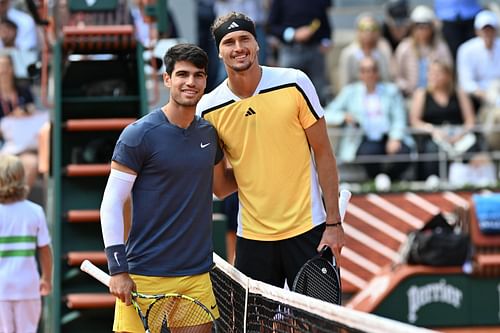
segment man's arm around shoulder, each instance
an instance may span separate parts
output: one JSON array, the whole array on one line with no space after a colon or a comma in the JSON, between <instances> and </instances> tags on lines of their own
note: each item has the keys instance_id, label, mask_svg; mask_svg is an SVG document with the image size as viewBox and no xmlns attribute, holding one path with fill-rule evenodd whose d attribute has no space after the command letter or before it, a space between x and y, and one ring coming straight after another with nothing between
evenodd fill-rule
<instances>
[{"instance_id":1,"label":"man's arm around shoulder","mask_svg":"<svg viewBox=\"0 0 500 333\"><path fill-rule=\"evenodd\" d=\"M219 199L223 199L237 190L237 185L233 170L232 168L228 167L228 163L224 157L219 163L215 165L213 175L213 192Z\"/></svg>"}]
</instances>

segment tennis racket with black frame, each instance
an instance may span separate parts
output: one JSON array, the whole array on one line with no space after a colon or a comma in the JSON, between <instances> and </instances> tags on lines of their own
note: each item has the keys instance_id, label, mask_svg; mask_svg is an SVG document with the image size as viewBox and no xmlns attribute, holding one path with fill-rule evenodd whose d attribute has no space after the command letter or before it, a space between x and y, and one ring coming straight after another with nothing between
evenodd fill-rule
<instances>
[{"instance_id":1,"label":"tennis racket with black frame","mask_svg":"<svg viewBox=\"0 0 500 333\"><path fill-rule=\"evenodd\" d=\"M144 294L137 292L132 292L132 303L144 327L145 333L179 333L183 332L198 333L218 333L217 321L215 317L207 307L199 301L186 295L174 293L152 295ZM84 260L80 266L81 270L87 273L105 285L109 287L110 276L88 260ZM150 302L145 313L137 303L137 299L144 299Z\"/></svg>"},{"instance_id":2,"label":"tennis racket with black frame","mask_svg":"<svg viewBox=\"0 0 500 333\"><path fill-rule=\"evenodd\" d=\"M292 291L318 299L335 304L340 305L342 293L341 283L340 270L335 257L331 250L328 246L324 246L320 253L310 259L301 267L294 280L292 287ZM352 194L347 190L341 190L339 200L339 209L342 222L343 221L348 203Z\"/></svg>"}]
</instances>

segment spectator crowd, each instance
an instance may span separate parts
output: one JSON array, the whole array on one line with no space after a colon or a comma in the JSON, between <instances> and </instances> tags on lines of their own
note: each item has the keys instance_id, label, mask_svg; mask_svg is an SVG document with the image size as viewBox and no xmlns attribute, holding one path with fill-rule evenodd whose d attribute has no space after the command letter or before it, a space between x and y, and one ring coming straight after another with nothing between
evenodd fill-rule
<instances>
[{"instance_id":1,"label":"spectator crowd","mask_svg":"<svg viewBox=\"0 0 500 333\"><path fill-rule=\"evenodd\" d=\"M35 21L30 13L24 8L18 8L19 3L12 0L0 0L0 132L2 143L0 150L0 154L11 154L18 155L25 169L27 185L31 188L34 184L38 175L38 133L42 126L48 120L48 113L37 106L34 89L33 70L40 58L41 40Z\"/></svg>"},{"instance_id":2,"label":"spectator crowd","mask_svg":"<svg viewBox=\"0 0 500 333\"><path fill-rule=\"evenodd\" d=\"M336 43L334 14L337 9L333 0L290 1L276 0L196 0L198 43L210 56L207 93L225 78L225 72L208 31L215 18L232 11L245 13L256 22L256 32L260 47L259 60L261 65L299 68L310 77L317 91L330 128L339 129L340 137L332 137L339 164L360 164L368 180L382 174L393 180L425 180L432 175L446 178L452 162L468 163L478 153L483 157L500 148L500 53L498 5L477 1L436 0L426 6L405 0L386 0L383 12L363 12L352 21L353 39L345 44ZM36 176L37 134L46 116L37 103L36 84L33 74L40 57L43 39L32 15L22 1L0 0L0 69L3 73L0 79L0 126L4 146L1 151L19 155L26 167L29 185L33 184ZM169 8L167 15L169 27L167 35L158 35L141 15L141 1L130 0L129 20L134 22L138 40L150 48L161 38L179 38L178 19ZM17 135L20 125L31 140L22 139ZM495 163L491 158L481 158L490 166ZM444 157L444 167L437 160Z\"/></svg>"},{"instance_id":3,"label":"spectator crowd","mask_svg":"<svg viewBox=\"0 0 500 333\"><path fill-rule=\"evenodd\" d=\"M327 121L341 135L332 137L339 164L360 165L368 179L374 179L380 174L392 180L425 180L441 177L443 181L448 180L448 172L456 162L469 167L469 175L481 174L483 168L491 169L494 163L489 153L500 149L500 53L498 5L476 1L436 0L426 6L405 0L389 0L384 3L384 13L366 12L359 14L353 22L354 38L344 45L335 45L334 2L329 0L297 1L263 0L246 1L230 0L197 1L205 7L213 5L215 17L231 11L244 12L258 22L259 40L266 41L259 55L262 65L292 67L303 71L312 79L324 108ZM496 183L496 176L489 179L490 184ZM477 160L479 155L481 163L468 163ZM217 82L225 78L219 76ZM199 29L208 29L208 25Z\"/></svg>"}]
</instances>

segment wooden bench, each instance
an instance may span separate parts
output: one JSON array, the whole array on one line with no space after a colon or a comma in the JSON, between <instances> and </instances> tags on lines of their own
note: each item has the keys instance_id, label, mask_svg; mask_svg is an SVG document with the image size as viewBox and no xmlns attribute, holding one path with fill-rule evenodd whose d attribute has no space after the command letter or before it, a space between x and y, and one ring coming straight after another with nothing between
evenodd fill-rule
<instances>
[{"instance_id":1,"label":"wooden bench","mask_svg":"<svg viewBox=\"0 0 500 333\"><path fill-rule=\"evenodd\" d=\"M110 308L114 307L115 303L115 298L113 295L104 293L77 293L73 294L69 294L65 296L65 300L66 306L70 309L87 309L106 308Z\"/></svg>"},{"instance_id":2,"label":"wooden bench","mask_svg":"<svg viewBox=\"0 0 500 333\"><path fill-rule=\"evenodd\" d=\"M80 266L84 260L90 260L93 264L98 265L107 265L107 260L104 251L75 251L73 252L68 252L66 255L66 261L69 266Z\"/></svg>"},{"instance_id":3,"label":"wooden bench","mask_svg":"<svg viewBox=\"0 0 500 333\"><path fill-rule=\"evenodd\" d=\"M107 118L105 119L72 119L67 121L64 125L66 130L71 132L82 131L115 131L124 129L128 125L132 123L137 119L133 118Z\"/></svg>"},{"instance_id":4,"label":"wooden bench","mask_svg":"<svg viewBox=\"0 0 500 333\"><path fill-rule=\"evenodd\" d=\"M69 210L66 214L66 219L67 221L72 223L91 222L99 222L100 220L100 214L99 210L95 209L96 210Z\"/></svg>"},{"instance_id":5,"label":"wooden bench","mask_svg":"<svg viewBox=\"0 0 500 333\"><path fill-rule=\"evenodd\" d=\"M65 169L65 175L69 177L82 177L103 176L107 176L110 171L110 164L68 164Z\"/></svg>"}]
</instances>

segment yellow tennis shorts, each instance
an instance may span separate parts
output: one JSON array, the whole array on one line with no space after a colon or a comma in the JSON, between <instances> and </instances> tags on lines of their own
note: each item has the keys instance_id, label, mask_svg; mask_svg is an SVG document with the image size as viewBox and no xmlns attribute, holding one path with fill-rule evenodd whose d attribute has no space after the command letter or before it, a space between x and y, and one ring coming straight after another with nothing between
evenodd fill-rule
<instances>
[{"instance_id":1,"label":"yellow tennis shorts","mask_svg":"<svg viewBox=\"0 0 500 333\"><path fill-rule=\"evenodd\" d=\"M208 308L216 318L219 318L219 313L212 287L211 281L209 272L192 276L170 277L155 277L129 274L136 284L137 292L150 295L173 293L177 293L185 295L198 300ZM136 311L133 305L127 306L120 300L116 298L113 331L120 332L143 333L144 328ZM137 302L145 315L148 308L152 301L141 298L137 298Z\"/></svg>"}]
</instances>

